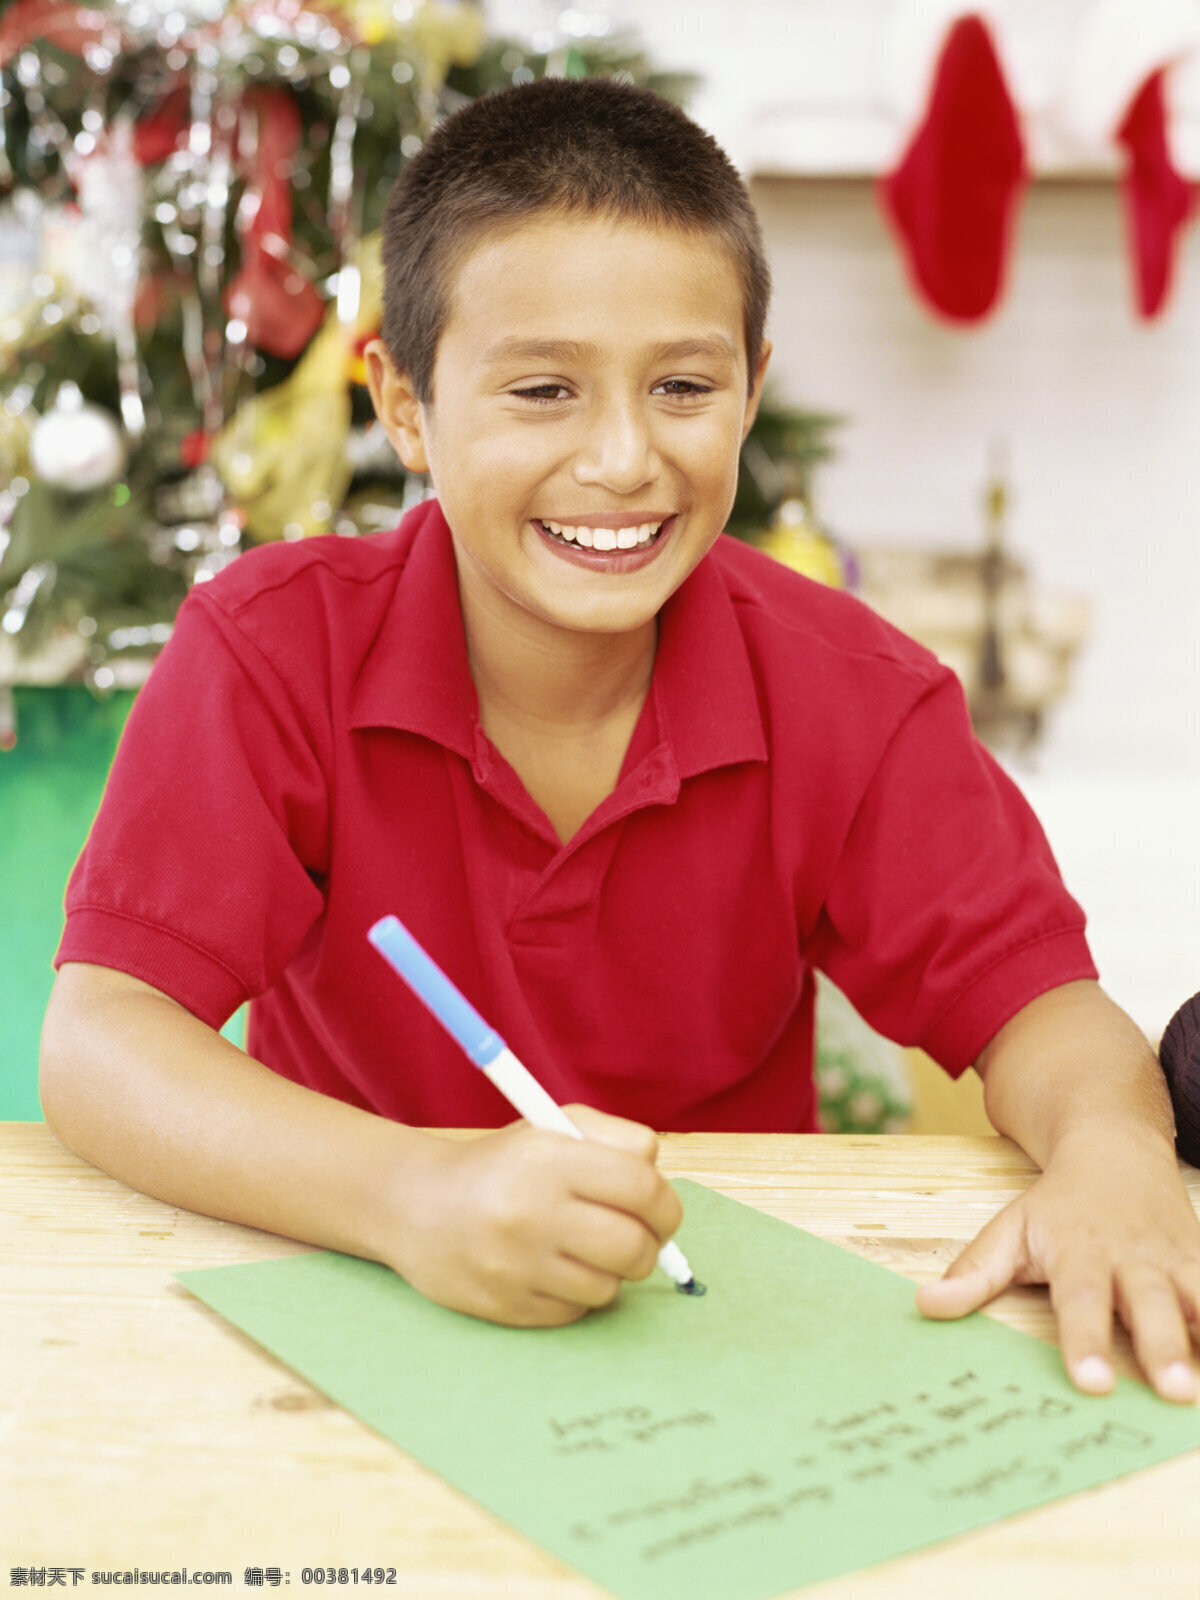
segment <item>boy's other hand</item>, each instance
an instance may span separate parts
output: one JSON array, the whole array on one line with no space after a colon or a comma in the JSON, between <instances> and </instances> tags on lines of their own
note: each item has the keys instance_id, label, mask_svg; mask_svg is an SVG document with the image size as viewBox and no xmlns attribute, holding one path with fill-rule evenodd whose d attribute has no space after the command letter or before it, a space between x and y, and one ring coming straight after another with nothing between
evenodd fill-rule
<instances>
[{"instance_id":1,"label":"boy's other hand","mask_svg":"<svg viewBox=\"0 0 1200 1600\"><path fill-rule=\"evenodd\" d=\"M678 1227L683 1212L678 1197L656 1168L657 1138L650 1128L579 1106L565 1108L586 1138L534 1129L522 1121L480 1138L460 1142L433 1138L420 1171L397 1174L396 1221L378 1254L417 1290L438 1303L491 1321L528 1327L564 1325L613 1300L623 1280L643 1280L654 1270L659 1249Z\"/></svg>"},{"instance_id":2,"label":"boy's other hand","mask_svg":"<svg viewBox=\"0 0 1200 1600\"><path fill-rule=\"evenodd\" d=\"M1072 1381L1084 1393L1103 1394L1113 1388L1112 1335L1114 1310L1129 1331L1140 1368L1163 1399L1193 1404L1199 1394L1190 1338L1200 1336L1200 1229L1169 1146L1114 1124L1106 1134L1093 1123L1059 1144L1041 1176L1019 1197L989 1222L941 1280L919 1289L916 1304L927 1317L956 1318L977 1309L1013 1284L1047 1284L1056 1315L1063 1358Z\"/></svg>"}]
</instances>

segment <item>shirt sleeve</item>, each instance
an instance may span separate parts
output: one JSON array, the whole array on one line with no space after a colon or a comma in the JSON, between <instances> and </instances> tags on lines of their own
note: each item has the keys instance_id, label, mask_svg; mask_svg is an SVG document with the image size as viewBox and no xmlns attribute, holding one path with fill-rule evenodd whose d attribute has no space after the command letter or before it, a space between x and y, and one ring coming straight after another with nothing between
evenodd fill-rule
<instances>
[{"instance_id":1,"label":"shirt sleeve","mask_svg":"<svg viewBox=\"0 0 1200 1600\"><path fill-rule=\"evenodd\" d=\"M88 962L120 969L164 991L210 1025L219 1028L243 1001L266 990L287 964L323 911L322 880L328 864L327 784L319 755L320 731L311 711L304 715L267 660L220 608L195 591L180 610L174 634L135 701L91 833L67 887L65 932L54 962Z\"/></svg>"},{"instance_id":2,"label":"shirt sleeve","mask_svg":"<svg viewBox=\"0 0 1200 1600\"><path fill-rule=\"evenodd\" d=\"M1007 1020L1038 995L1065 982L1097 976L1085 937L1085 916L1064 885L1039 821L1014 784L973 735L960 683L946 670L918 700L887 744L846 835L808 951L814 965L825 971L878 1031L902 1044L921 1046L953 1076L960 1075Z\"/></svg>"}]
</instances>

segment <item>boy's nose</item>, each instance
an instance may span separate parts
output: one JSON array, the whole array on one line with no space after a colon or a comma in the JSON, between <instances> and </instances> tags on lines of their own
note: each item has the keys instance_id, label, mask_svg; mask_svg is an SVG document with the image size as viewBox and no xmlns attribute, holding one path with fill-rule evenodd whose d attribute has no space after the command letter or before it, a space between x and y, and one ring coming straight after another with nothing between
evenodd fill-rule
<instances>
[{"instance_id":1,"label":"boy's nose","mask_svg":"<svg viewBox=\"0 0 1200 1600\"><path fill-rule=\"evenodd\" d=\"M615 493L628 495L658 478L661 466L647 419L636 404L620 401L607 406L591 420L575 460L574 475L578 483L585 486L606 488Z\"/></svg>"}]
</instances>

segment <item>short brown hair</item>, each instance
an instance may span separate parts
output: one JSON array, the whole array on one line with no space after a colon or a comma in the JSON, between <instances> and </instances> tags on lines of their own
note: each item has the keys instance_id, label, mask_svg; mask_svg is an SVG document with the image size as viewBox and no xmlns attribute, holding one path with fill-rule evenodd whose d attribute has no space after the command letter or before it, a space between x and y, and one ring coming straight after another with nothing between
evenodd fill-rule
<instances>
[{"instance_id":1,"label":"short brown hair","mask_svg":"<svg viewBox=\"0 0 1200 1600\"><path fill-rule=\"evenodd\" d=\"M438 344L449 313L452 273L465 251L487 230L549 212L611 216L710 234L722 240L733 254L742 292L744 332L751 387L762 346L771 284L757 219L743 181L716 142L676 106L653 91L612 79L547 78L475 99L443 121L402 171L390 195L383 223L384 302L381 334L394 365L408 376L420 401L429 403Z\"/></svg>"}]
</instances>

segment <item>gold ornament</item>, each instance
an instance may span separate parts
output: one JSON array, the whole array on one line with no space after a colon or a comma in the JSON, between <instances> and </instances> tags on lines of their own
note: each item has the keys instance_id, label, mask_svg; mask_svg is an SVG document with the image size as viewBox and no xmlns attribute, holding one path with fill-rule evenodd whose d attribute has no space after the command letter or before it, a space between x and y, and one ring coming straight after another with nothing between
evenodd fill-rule
<instances>
[{"instance_id":1,"label":"gold ornament","mask_svg":"<svg viewBox=\"0 0 1200 1600\"><path fill-rule=\"evenodd\" d=\"M360 290L355 318L342 322L334 305L294 370L283 382L247 400L214 438L210 458L244 517L246 532L256 541L303 537L330 532L354 473L345 449L351 425L350 384L359 358L356 347L378 328L382 303L382 276L379 234L364 238L354 258L341 271L359 274Z\"/></svg>"},{"instance_id":2,"label":"gold ornament","mask_svg":"<svg viewBox=\"0 0 1200 1600\"><path fill-rule=\"evenodd\" d=\"M482 10L461 0L422 0L412 23L414 48L423 64L426 87L441 86L451 66L469 67L477 61L486 38L487 26Z\"/></svg>"},{"instance_id":3,"label":"gold ornament","mask_svg":"<svg viewBox=\"0 0 1200 1600\"><path fill-rule=\"evenodd\" d=\"M845 586L845 574L836 546L811 518L804 501L797 497L783 501L770 528L754 538L753 543L782 563L805 576L832 587L841 588Z\"/></svg>"},{"instance_id":4,"label":"gold ornament","mask_svg":"<svg viewBox=\"0 0 1200 1600\"><path fill-rule=\"evenodd\" d=\"M344 17L358 39L371 48L392 42L411 49L420 64L427 88L439 88L451 66L471 67L478 59L486 39L486 20L481 8L464 0L421 0L415 5L398 6L391 0L328 0L328 10Z\"/></svg>"}]
</instances>

